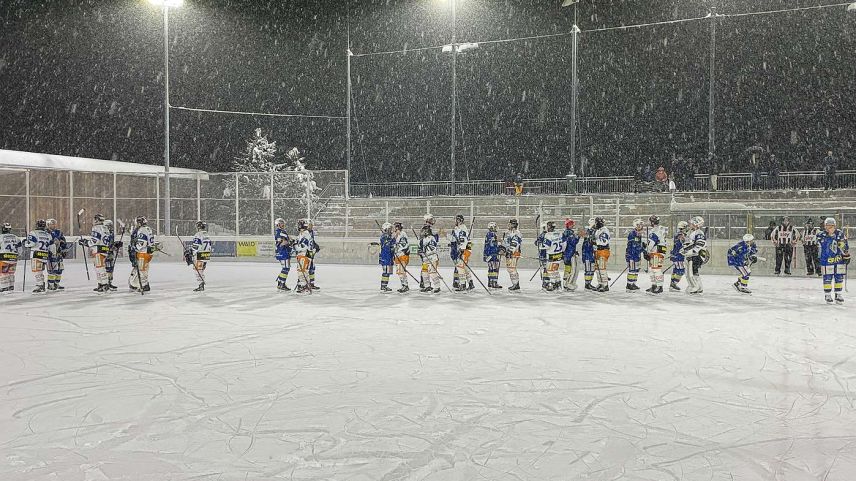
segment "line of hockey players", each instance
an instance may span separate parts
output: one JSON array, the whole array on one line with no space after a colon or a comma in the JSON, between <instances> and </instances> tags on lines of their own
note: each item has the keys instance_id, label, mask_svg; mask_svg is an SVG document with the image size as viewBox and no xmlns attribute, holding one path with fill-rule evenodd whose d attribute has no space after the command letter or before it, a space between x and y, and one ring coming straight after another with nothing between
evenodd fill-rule
<instances>
[{"instance_id":1,"label":"line of hockey players","mask_svg":"<svg viewBox=\"0 0 856 481\"><path fill-rule=\"evenodd\" d=\"M67 242L55 219L37 219L34 229L23 240L11 233L13 227L8 223L3 224L0 239L0 293L14 290L15 275L22 248L29 248L30 255L28 259L32 262L31 268L36 284L33 292L59 291L65 288L60 284L64 267L63 261L75 247L74 243ZM92 260L97 283L96 292L108 292L117 290L117 286L112 283L116 260L123 245L126 226L120 222L121 229L117 239L113 222L100 214L94 214L90 235L81 235L77 242L82 248L88 278L88 259ZM129 289L142 293L150 291L149 268L155 252L162 252L160 243L155 240L155 236L145 217L138 217L129 235L130 239L127 250L131 268ZM204 272L212 251L212 243L206 231L207 225L200 220L196 225L197 231L184 253L187 263L193 267L199 282L196 292L204 290Z\"/></svg>"},{"instance_id":2,"label":"line of hockey players","mask_svg":"<svg viewBox=\"0 0 856 481\"><path fill-rule=\"evenodd\" d=\"M654 296L663 293L665 274L671 269L670 290L680 292L679 281L686 276L689 294L703 294L703 287L700 271L710 258L703 218L699 215L678 223L670 252L667 245L667 230L656 215L651 215L646 223L637 218L628 234L625 253L626 268L619 276L626 274L626 291L641 290L637 285L644 258L651 285L646 291ZM574 219L565 219L564 230L559 230L555 221L546 221L535 241L540 269L542 288L547 291L575 291L581 265L584 273L584 289L606 293L611 287L607 266L611 251L612 234L601 217L590 218L585 228L577 229ZM826 218L823 230L810 230L811 242L806 249L822 274L826 302L843 303L843 286L850 257L847 239L833 218ZM511 283L510 291L520 290L520 275L516 266L522 255L523 242L517 219L511 219L501 238L496 222L489 222L484 244L483 259L488 267L486 289L499 289L500 260L504 258ZM407 269L411 247L402 222L381 225L379 261L382 270L380 290L390 292L389 283L394 267L401 283L398 293L409 291L408 276L414 277ZM466 291L474 289L473 278L481 282L469 263L472 249L472 222L468 229L463 215L456 215L452 231L445 235L454 267L453 290ZM438 293L445 281L439 272L438 246L444 229L434 232L436 219L428 213L418 238L417 252L422 262L419 282L421 291ZM754 235L746 234L741 241L728 250L727 261L739 274L733 286L740 293L751 294L748 286L752 265L759 260ZM664 268L667 252L672 266Z\"/></svg>"}]
</instances>

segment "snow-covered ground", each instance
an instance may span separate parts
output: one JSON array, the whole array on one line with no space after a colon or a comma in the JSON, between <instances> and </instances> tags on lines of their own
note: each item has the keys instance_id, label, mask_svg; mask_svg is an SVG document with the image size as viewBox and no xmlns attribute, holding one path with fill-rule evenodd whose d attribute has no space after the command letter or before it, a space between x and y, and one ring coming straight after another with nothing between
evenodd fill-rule
<instances>
[{"instance_id":1,"label":"snow-covered ground","mask_svg":"<svg viewBox=\"0 0 856 481\"><path fill-rule=\"evenodd\" d=\"M731 290L732 277L706 277L703 297L667 293L655 301L643 293L542 293L533 282L522 293L420 294L379 294L379 267L319 265L318 282L323 289L309 296L274 292L277 264L211 262L208 291L195 294L192 271L178 264L156 263L152 269L153 292L144 297L124 290L104 296L91 292L80 265L69 265L66 292L47 295L14 293L0 299L0 480L412 480L853 480L856 464L856 305L825 306L818 278L753 278L754 296L743 296ZM119 283L123 288L128 265L119 268Z\"/></svg>"}]
</instances>

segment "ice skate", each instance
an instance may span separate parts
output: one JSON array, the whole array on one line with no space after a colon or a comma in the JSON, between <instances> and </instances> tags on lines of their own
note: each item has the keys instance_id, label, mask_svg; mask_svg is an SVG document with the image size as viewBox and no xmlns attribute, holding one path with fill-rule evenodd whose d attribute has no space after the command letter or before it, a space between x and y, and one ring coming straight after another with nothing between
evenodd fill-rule
<instances>
[{"instance_id":1,"label":"ice skate","mask_svg":"<svg viewBox=\"0 0 856 481\"><path fill-rule=\"evenodd\" d=\"M197 288L192 291L196 292L200 292L205 290L205 283L203 282L199 284Z\"/></svg>"},{"instance_id":2,"label":"ice skate","mask_svg":"<svg viewBox=\"0 0 856 481\"><path fill-rule=\"evenodd\" d=\"M516 283L514 284L507 289L510 291L519 291L520 289L519 283Z\"/></svg>"},{"instance_id":3,"label":"ice skate","mask_svg":"<svg viewBox=\"0 0 856 481\"><path fill-rule=\"evenodd\" d=\"M833 304L834 300L832 294L827 293L826 295L825 293L825 300L827 303L828 304Z\"/></svg>"},{"instance_id":4,"label":"ice skate","mask_svg":"<svg viewBox=\"0 0 856 481\"><path fill-rule=\"evenodd\" d=\"M397 292L402 293L408 292L410 290L408 286L406 284L399 289L398 288Z\"/></svg>"},{"instance_id":5,"label":"ice skate","mask_svg":"<svg viewBox=\"0 0 856 481\"><path fill-rule=\"evenodd\" d=\"M36 293L41 293L46 291L44 283L39 285L37 285L35 289L31 292Z\"/></svg>"},{"instance_id":6,"label":"ice skate","mask_svg":"<svg viewBox=\"0 0 856 481\"><path fill-rule=\"evenodd\" d=\"M839 305L843 305L844 303L844 299L843 294L839 293L836 293L835 296L835 303Z\"/></svg>"}]
</instances>

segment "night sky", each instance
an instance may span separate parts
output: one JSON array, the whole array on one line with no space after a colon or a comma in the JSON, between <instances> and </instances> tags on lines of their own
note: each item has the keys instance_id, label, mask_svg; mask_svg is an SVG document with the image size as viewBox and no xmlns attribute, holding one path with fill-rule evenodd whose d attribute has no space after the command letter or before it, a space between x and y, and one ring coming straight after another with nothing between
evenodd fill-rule
<instances>
[{"instance_id":1,"label":"night sky","mask_svg":"<svg viewBox=\"0 0 856 481\"><path fill-rule=\"evenodd\" d=\"M717 155L715 164L706 161L707 138L710 20L626 30L584 33L580 37L579 153L591 175L632 174L645 164L668 164L673 154L693 158L700 172L727 169L745 172L743 152L751 144L765 145L793 169L814 168L828 147L852 160L856 136L856 15L842 8L717 20ZM1 0L0 11L0 148L149 163L163 162L163 13L146 1ZM450 0L301 1L188 0L170 15L171 105L226 110L344 116L348 11L354 54L442 45L451 39ZM561 37L486 45L458 56L458 179L505 178L527 167L529 177L561 176L569 171L571 37ZM354 57L352 64L354 107L352 180L429 180L449 177L451 57L435 49L401 54ZM294 145L306 152L309 168L345 168L345 122L340 119L305 119L241 116L172 110L172 164L211 171L229 170L255 128L260 127L285 150ZM573 26L574 8L560 8L560 0L458 0L458 41L479 41L566 32ZM576 13L582 30L704 16L712 5L726 13L837 3L817 0L709 0L605 1L582 0Z\"/></svg>"}]
</instances>

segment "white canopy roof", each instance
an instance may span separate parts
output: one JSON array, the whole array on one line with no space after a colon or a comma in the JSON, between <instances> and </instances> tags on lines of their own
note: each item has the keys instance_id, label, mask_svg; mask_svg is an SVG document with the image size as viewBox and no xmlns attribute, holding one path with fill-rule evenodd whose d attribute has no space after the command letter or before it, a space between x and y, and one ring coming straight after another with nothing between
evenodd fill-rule
<instances>
[{"instance_id":1,"label":"white canopy roof","mask_svg":"<svg viewBox=\"0 0 856 481\"><path fill-rule=\"evenodd\" d=\"M48 169L68 171L155 174L164 172L163 166L76 157L18 151L4 150L0 149L0 168L29 169ZM170 174L185 175L189 174L196 175L206 175L204 171L192 169L170 167Z\"/></svg>"}]
</instances>

